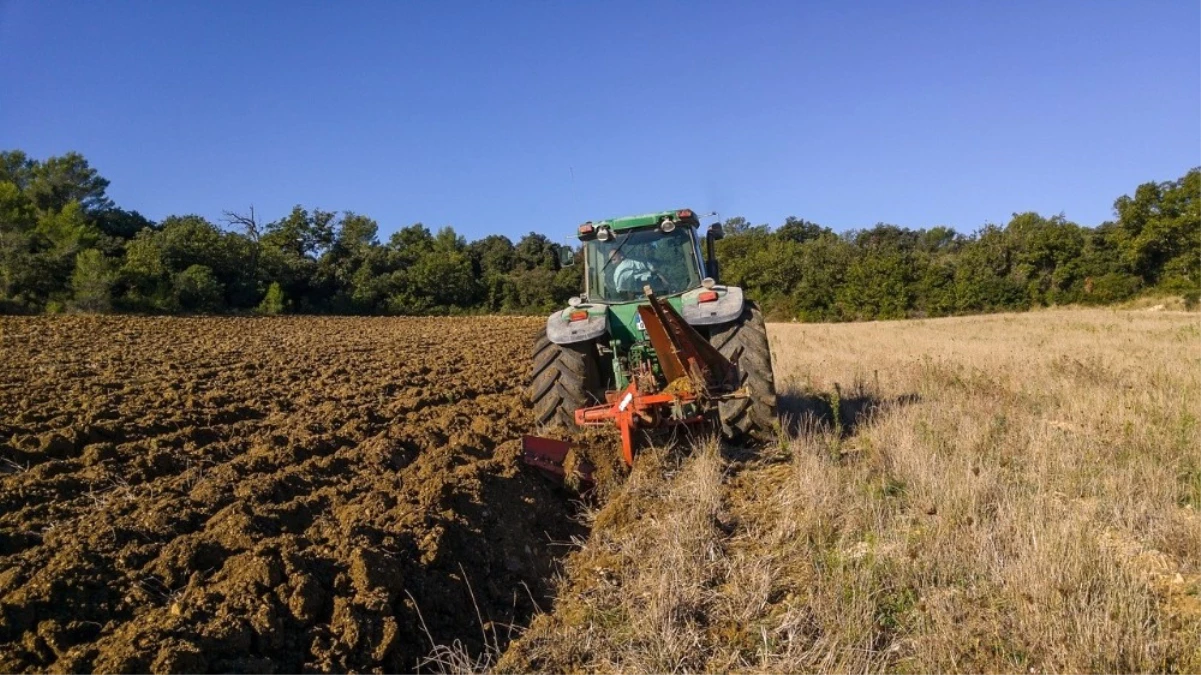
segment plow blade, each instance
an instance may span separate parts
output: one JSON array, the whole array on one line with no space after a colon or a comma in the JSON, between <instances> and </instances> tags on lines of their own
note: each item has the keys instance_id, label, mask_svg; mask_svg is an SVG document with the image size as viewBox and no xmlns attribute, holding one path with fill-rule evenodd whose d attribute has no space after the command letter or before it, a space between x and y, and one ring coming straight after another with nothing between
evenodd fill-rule
<instances>
[{"instance_id":1,"label":"plow blade","mask_svg":"<svg viewBox=\"0 0 1201 675\"><path fill-rule=\"evenodd\" d=\"M525 435L522 439L522 458L525 463L535 468L560 484L569 485L568 470L565 463L572 444L562 441L541 437ZM581 492L589 490L595 486L593 465L585 461L579 461L573 472L578 477L578 485Z\"/></svg>"},{"instance_id":2,"label":"plow blade","mask_svg":"<svg viewBox=\"0 0 1201 675\"><path fill-rule=\"evenodd\" d=\"M698 390L726 387L732 388L737 385L737 368L690 325L665 301L656 297L647 286L644 291L649 303L638 309L668 384L676 382L682 378L695 378L694 387Z\"/></svg>"}]
</instances>

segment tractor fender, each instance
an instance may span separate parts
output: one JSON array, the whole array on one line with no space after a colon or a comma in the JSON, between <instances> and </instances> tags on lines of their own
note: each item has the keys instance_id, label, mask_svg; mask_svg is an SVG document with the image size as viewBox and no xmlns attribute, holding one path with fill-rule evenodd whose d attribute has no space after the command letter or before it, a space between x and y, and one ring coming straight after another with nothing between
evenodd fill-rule
<instances>
[{"instance_id":1,"label":"tractor fender","mask_svg":"<svg viewBox=\"0 0 1201 675\"><path fill-rule=\"evenodd\" d=\"M576 343L597 338L607 332L607 323L606 312L602 311L598 313L589 312L589 318L571 322L570 317L573 311L585 310L584 306L554 312L548 319L546 331L548 339L553 343L562 345Z\"/></svg>"},{"instance_id":2,"label":"tractor fender","mask_svg":"<svg viewBox=\"0 0 1201 675\"><path fill-rule=\"evenodd\" d=\"M717 286L712 289L718 293L718 300L703 303L697 302L695 296L700 294L702 289L688 293L682 305L681 315L689 325L712 325L725 323L736 320L742 313L744 305L744 297L742 289L738 287Z\"/></svg>"}]
</instances>

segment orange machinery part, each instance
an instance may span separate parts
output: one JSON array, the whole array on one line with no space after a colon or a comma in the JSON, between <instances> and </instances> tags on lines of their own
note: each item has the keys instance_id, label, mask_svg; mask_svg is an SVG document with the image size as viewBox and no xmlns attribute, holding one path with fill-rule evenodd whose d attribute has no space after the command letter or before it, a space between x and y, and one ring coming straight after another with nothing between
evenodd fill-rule
<instances>
[{"instance_id":1,"label":"orange machinery part","mask_svg":"<svg viewBox=\"0 0 1201 675\"><path fill-rule=\"evenodd\" d=\"M702 417L689 418L682 420L663 420L659 417L657 407L693 400L692 396L667 393L657 393L647 394L639 392L635 384L631 383L624 391L609 394L610 403L576 410L575 415L576 424L583 426L598 426L612 422L617 425L621 434L622 446L622 457L627 466L633 466L634 456L634 432L641 422L646 421L656 425L684 424L702 421Z\"/></svg>"}]
</instances>

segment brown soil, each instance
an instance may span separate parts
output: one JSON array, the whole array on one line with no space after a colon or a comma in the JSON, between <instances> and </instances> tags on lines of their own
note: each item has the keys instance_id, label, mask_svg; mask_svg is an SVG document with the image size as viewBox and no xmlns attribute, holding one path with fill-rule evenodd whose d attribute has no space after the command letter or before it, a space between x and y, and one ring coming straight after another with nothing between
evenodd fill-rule
<instances>
[{"instance_id":1,"label":"brown soil","mask_svg":"<svg viewBox=\"0 0 1201 675\"><path fill-rule=\"evenodd\" d=\"M519 467L517 438L534 430L520 396L537 319L112 318L0 318L0 671L89 671L125 672L414 670L434 644L460 640L471 653L508 643L508 625L525 623L537 605L548 608L551 577L570 540L583 534L562 491Z\"/></svg>"}]
</instances>

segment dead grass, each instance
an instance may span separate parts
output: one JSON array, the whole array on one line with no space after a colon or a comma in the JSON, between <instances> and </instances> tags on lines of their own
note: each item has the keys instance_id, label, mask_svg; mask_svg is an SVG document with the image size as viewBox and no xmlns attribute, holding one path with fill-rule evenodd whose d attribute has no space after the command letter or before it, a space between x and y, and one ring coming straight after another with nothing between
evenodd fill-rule
<instances>
[{"instance_id":1,"label":"dead grass","mask_svg":"<svg viewBox=\"0 0 1201 675\"><path fill-rule=\"evenodd\" d=\"M1201 667L1201 518L1201 324L1196 313L1076 310L890 323L771 326L771 338L785 425L779 445L749 458L709 442L681 460L659 451L646 454L624 489L594 516L594 533L585 547L570 557L555 610L539 618L499 661L499 670L580 671L1197 672Z\"/></svg>"},{"instance_id":2,"label":"dead grass","mask_svg":"<svg viewBox=\"0 0 1201 675\"><path fill-rule=\"evenodd\" d=\"M1180 295L1144 295L1120 304L1117 308L1123 310L1173 311L1190 311L1190 302ZM1191 310L1196 310L1196 301L1191 303Z\"/></svg>"}]
</instances>

